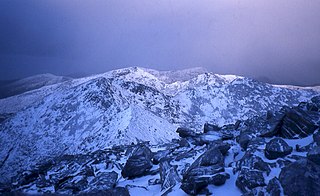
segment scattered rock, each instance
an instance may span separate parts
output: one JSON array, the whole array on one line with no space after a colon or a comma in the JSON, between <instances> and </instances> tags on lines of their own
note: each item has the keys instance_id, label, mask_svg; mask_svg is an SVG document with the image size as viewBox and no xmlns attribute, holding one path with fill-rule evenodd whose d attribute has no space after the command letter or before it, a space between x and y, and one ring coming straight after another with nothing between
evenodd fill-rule
<instances>
[{"instance_id":1,"label":"scattered rock","mask_svg":"<svg viewBox=\"0 0 320 196\"><path fill-rule=\"evenodd\" d=\"M241 191L245 193L248 192L257 187L264 186L266 186L264 179L263 172L261 171L255 170L251 170L246 168L242 168L240 172L236 181L236 185Z\"/></svg>"},{"instance_id":2,"label":"scattered rock","mask_svg":"<svg viewBox=\"0 0 320 196\"><path fill-rule=\"evenodd\" d=\"M153 164L158 164L160 163L162 159L168 158L168 156L171 152L171 150L161 150L157 152L154 154L154 155L152 160Z\"/></svg>"},{"instance_id":3,"label":"scattered rock","mask_svg":"<svg viewBox=\"0 0 320 196\"><path fill-rule=\"evenodd\" d=\"M204 126L204 133L213 132L218 132L221 130L221 126L220 128L219 126L207 123L205 123Z\"/></svg>"},{"instance_id":4,"label":"scattered rock","mask_svg":"<svg viewBox=\"0 0 320 196\"><path fill-rule=\"evenodd\" d=\"M280 175L279 174L279 179L283 188L285 196L286 195L307 195L314 196L319 195L320 191L320 166L309 160L304 158L294 162L283 168L282 169Z\"/></svg>"},{"instance_id":5,"label":"scattered rock","mask_svg":"<svg viewBox=\"0 0 320 196\"><path fill-rule=\"evenodd\" d=\"M271 171L271 170L268 164L261 159L260 157L253 154L249 152L245 152L247 153L236 163L236 171L239 171L243 168L247 168L253 170L259 170L267 173L268 175Z\"/></svg>"},{"instance_id":6,"label":"scattered rock","mask_svg":"<svg viewBox=\"0 0 320 196\"><path fill-rule=\"evenodd\" d=\"M275 159L289 155L292 151L293 150L283 139L279 138L275 138L271 140L267 143L265 150L265 154L266 158L267 158L271 160Z\"/></svg>"},{"instance_id":7,"label":"scattered rock","mask_svg":"<svg viewBox=\"0 0 320 196\"><path fill-rule=\"evenodd\" d=\"M112 171L113 172L100 173L94 178L90 184L93 187L98 190L105 190L110 189L115 187L117 179L118 179L118 174L116 172Z\"/></svg>"},{"instance_id":8,"label":"scattered rock","mask_svg":"<svg viewBox=\"0 0 320 196\"><path fill-rule=\"evenodd\" d=\"M175 131L179 134L179 136L183 138L192 137L196 137L197 135L198 134L191 129L185 128L179 128Z\"/></svg>"},{"instance_id":9,"label":"scattered rock","mask_svg":"<svg viewBox=\"0 0 320 196\"><path fill-rule=\"evenodd\" d=\"M226 143L222 142L224 141L218 140L214 140L216 141L212 141L209 145L209 149L211 149L215 148L219 149L222 154L222 155L226 155L227 154L229 149L230 149L230 144Z\"/></svg>"}]
</instances>

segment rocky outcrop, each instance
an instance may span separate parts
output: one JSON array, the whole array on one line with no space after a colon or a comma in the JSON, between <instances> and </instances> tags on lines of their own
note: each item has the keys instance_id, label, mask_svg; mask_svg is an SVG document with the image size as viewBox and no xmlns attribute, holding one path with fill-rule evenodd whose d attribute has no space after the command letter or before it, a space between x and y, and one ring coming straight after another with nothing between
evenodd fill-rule
<instances>
[{"instance_id":1,"label":"rocky outcrop","mask_svg":"<svg viewBox=\"0 0 320 196\"><path fill-rule=\"evenodd\" d=\"M301 159L290 164L282 169L279 178L284 191L284 194L289 195L313 196L319 195L320 191L320 166L311 161L307 159Z\"/></svg>"},{"instance_id":2,"label":"rocky outcrop","mask_svg":"<svg viewBox=\"0 0 320 196\"><path fill-rule=\"evenodd\" d=\"M181 188L183 190L187 193L193 195L199 193L202 189L206 188L210 184L216 185L218 186L224 184L227 179L230 178L229 174L224 172L224 158L221 152L218 148L211 148L201 155L189 168L183 176Z\"/></svg>"},{"instance_id":3,"label":"rocky outcrop","mask_svg":"<svg viewBox=\"0 0 320 196\"><path fill-rule=\"evenodd\" d=\"M139 146L134 150L132 154L127 161L121 173L124 178L133 178L142 176L146 174L152 167L152 156L153 156L151 151L148 147L144 146Z\"/></svg>"},{"instance_id":4,"label":"rocky outcrop","mask_svg":"<svg viewBox=\"0 0 320 196\"><path fill-rule=\"evenodd\" d=\"M282 139L280 138L275 138L271 140L267 143L265 150L265 155L267 158L271 160L287 156L288 155L292 152L293 149Z\"/></svg>"}]
</instances>

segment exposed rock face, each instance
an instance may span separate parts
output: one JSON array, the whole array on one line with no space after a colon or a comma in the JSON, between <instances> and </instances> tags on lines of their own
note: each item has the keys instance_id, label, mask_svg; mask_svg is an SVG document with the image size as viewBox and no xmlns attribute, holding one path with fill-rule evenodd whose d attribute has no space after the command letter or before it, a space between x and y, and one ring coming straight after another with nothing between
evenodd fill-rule
<instances>
[{"instance_id":1,"label":"exposed rock face","mask_svg":"<svg viewBox=\"0 0 320 196\"><path fill-rule=\"evenodd\" d=\"M133 178L142 176L146 174L152 167L152 160L151 162L152 157L152 153L150 149L148 147L144 146L138 146L133 152L131 156L127 161L121 173L124 178L128 177L129 178Z\"/></svg>"},{"instance_id":2,"label":"exposed rock face","mask_svg":"<svg viewBox=\"0 0 320 196\"><path fill-rule=\"evenodd\" d=\"M236 186L242 190L244 192L248 192L252 190L254 188L262 186L266 186L264 179L263 172L261 171L255 170L251 170L246 168L242 168L240 172L238 177L236 181Z\"/></svg>"},{"instance_id":3,"label":"exposed rock face","mask_svg":"<svg viewBox=\"0 0 320 196\"><path fill-rule=\"evenodd\" d=\"M297 195L314 196L319 195L320 191L320 166L311 161L307 159L302 159L297 161L290 164L282 169L279 178L280 181L284 191L284 194L289 195Z\"/></svg>"},{"instance_id":4,"label":"exposed rock face","mask_svg":"<svg viewBox=\"0 0 320 196\"><path fill-rule=\"evenodd\" d=\"M193 195L198 194L202 189L206 187L210 184L216 185L220 185L224 184L227 179L230 178L229 174L224 173L224 158L221 152L218 148L211 148L199 157L189 168L183 176L183 180L182 182L181 189L187 193Z\"/></svg>"},{"instance_id":5,"label":"exposed rock face","mask_svg":"<svg viewBox=\"0 0 320 196\"><path fill-rule=\"evenodd\" d=\"M281 137L292 139L303 138L314 133L314 131L318 129L319 128L315 121L319 119L319 115L318 112L310 111L306 111L300 108L301 107L296 107L292 109L291 109L287 112L286 113L284 118L282 119L280 131L279 133Z\"/></svg>"},{"instance_id":6,"label":"exposed rock face","mask_svg":"<svg viewBox=\"0 0 320 196\"><path fill-rule=\"evenodd\" d=\"M275 159L289 155L292 151L293 150L283 139L279 138L274 138L267 143L265 151L265 155L268 159L272 160Z\"/></svg>"}]
</instances>

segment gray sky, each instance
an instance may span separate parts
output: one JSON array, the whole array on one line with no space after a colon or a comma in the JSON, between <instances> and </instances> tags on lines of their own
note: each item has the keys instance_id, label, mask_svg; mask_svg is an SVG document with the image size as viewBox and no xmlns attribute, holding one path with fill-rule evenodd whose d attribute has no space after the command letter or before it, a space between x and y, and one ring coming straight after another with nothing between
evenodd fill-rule
<instances>
[{"instance_id":1,"label":"gray sky","mask_svg":"<svg viewBox=\"0 0 320 196\"><path fill-rule=\"evenodd\" d=\"M178 69L202 66L213 72L223 74L235 74L258 78L267 78L276 83L305 84L320 84L320 0L203 0L81 0L0 0L0 80L18 78L35 74L48 72L61 75L97 73L128 66L140 66L163 70Z\"/></svg>"}]
</instances>

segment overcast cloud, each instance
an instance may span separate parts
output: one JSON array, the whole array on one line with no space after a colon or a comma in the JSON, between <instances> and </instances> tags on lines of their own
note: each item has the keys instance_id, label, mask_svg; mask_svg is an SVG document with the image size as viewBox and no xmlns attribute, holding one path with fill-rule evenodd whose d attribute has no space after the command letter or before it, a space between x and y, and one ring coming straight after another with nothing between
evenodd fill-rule
<instances>
[{"instance_id":1,"label":"overcast cloud","mask_svg":"<svg viewBox=\"0 0 320 196\"><path fill-rule=\"evenodd\" d=\"M320 84L320 0L267 0L263 1L255 0L158 0L56 0L1 0L0 5L0 79L8 79L49 72L61 75L87 74L96 73L129 66L140 66L163 70L180 69L198 66L204 67L213 72L223 74L235 74L258 78L267 78L276 83L285 83L305 85Z\"/></svg>"}]
</instances>

